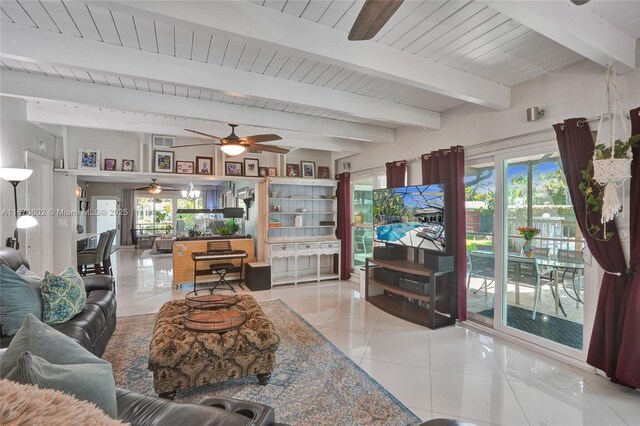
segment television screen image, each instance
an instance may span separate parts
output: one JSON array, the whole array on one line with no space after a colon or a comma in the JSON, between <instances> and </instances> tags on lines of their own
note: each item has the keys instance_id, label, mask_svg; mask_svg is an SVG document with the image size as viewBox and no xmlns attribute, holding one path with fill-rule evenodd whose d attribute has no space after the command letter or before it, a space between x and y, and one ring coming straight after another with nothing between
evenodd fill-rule
<instances>
[{"instance_id":1,"label":"television screen image","mask_svg":"<svg viewBox=\"0 0 640 426\"><path fill-rule=\"evenodd\" d=\"M374 234L374 241L443 252L445 248L444 205L444 186L440 184L433 184L374 190L373 196Z\"/></svg>"}]
</instances>

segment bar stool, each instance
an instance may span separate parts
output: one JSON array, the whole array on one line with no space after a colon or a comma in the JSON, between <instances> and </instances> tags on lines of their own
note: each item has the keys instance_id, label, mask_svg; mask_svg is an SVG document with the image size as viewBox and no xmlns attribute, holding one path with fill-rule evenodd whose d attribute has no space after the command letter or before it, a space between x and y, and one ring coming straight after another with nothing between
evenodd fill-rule
<instances>
[{"instance_id":1,"label":"bar stool","mask_svg":"<svg viewBox=\"0 0 640 426\"><path fill-rule=\"evenodd\" d=\"M104 257L104 253L108 242L110 233L108 231L100 234L99 240L96 249L85 250L78 252L77 263L78 270L83 276L89 273L101 274L101 263Z\"/></svg>"}]
</instances>

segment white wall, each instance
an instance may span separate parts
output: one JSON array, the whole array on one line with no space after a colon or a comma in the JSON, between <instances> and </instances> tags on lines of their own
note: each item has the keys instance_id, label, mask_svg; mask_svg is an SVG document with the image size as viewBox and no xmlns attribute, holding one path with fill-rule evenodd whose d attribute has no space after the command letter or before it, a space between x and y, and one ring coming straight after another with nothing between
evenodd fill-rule
<instances>
[{"instance_id":1,"label":"white wall","mask_svg":"<svg viewBox=\"0 0 640 426\"><path fill-rule=\"evenodd\" d=\"M69 164L67 168L75 169L78 165L78 153L79 149L100 149L100 169L104 169L104 159L109 158L117 160L117 170L122 170L122 159L130 159L134 160L134 171L140 171L140 143L138 135L130 132L74 127L68 127Z\"/></svg>"},{"instance_id":2,"label":"white wall","mask_svg":"<svg viewBox=\"0 0 640 426\"><path fill-rule=\"evenodd\" d=\"M548 74L512 88L512 108L501 112L470 104L465 104L442 113L442 130L432 130L404 127L396 130L396 144L372 144L366 148L365 152L339 161L351 161L351 172L384 166L387 161L410 159L431 151L455 145L471 146L485 142L508 138L515 138L536 131L548 130L551 137L555 139L551 126L568 118L584 116L588 117L599 116L602 112L605 76L606 70L602 67L589 61L585 61ZM627 112L632 108L640 105L640 69L619 78L619 89L623 111ZM547 114L543 119L533 122L526 122L526 108L537 106L546 110ZM409 163L409 184L421 184L420 162ZM526 142L513 141L512 146L517 146Z\"/></svg>"},{"instance_id":3,"label":"white wall","mask_svg":"<svg viewBox=\"0 0 640 426\"><path fill-rule=\"evenodd\" d=\"M0 101L0 167L25 168L25 151L29 151L53 160L56 138L26 121L26 102L20 99L1 96ZM7 238L12 236L15 228L15 216L2 214L0 218L0 243L4 246ZM0 211L14 208L13 189L9 183L0 180ZM18 209L25 209L25 191L26 185L23 183L18 185ZM40 150L40 141L47 143L44 151ZM19 237L24 242L24 235Z\"/></svg>"}]
</instances>

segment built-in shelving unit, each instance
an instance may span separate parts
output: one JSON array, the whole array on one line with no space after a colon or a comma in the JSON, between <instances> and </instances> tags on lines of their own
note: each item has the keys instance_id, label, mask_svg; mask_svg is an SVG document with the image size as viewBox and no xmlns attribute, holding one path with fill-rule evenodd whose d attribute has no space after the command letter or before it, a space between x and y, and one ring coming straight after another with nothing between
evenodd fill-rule
<instances>
[{"instance_id":1,"label":"built-in shelving unit","mask_svg":"<svg viewBox=\"0 0 640 426\"><path fill-rule=\"evenodd\" d=\"M270 178L267 182L268 199L267 203L269 223L266 230L266 260L271 264L273 285L317 281L340 278L338 274L333 272L335 262L339 263L340 243L335 236L335 226L337 218L337 201L335 197L336 181L323 179Z\"/></svg>"}]
</instances>

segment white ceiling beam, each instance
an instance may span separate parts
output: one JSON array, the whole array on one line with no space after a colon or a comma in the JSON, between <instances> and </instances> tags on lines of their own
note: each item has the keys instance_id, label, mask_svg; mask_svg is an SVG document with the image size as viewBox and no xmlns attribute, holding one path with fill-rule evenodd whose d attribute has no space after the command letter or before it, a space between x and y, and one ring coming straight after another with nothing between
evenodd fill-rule
<instances>
[{"instance_id":1,"label":"white ceiling beam","mask_svg":"<svg viewBox=\"0 0 640 426\"><path fill-rule=\"evenodd\" d=\"M440 129L440 114L429 110L322 87L251 72L134 49L114 45L13 24L3 24L0 29L2 42L0 49L3 57L17 60L43 62L53 65L60 65L71 69L103 73L166 84L211 90L235 96L249 96L274 100L285 103L324 109L343 114L402 125L417 126Z\"/></svg>"},{"instance_id":2,"label":"white ceiling beam","mask_svg":"<svg viewBox=\"0 0 640 426\"><path fill-rule=\"evenodd\" d=\"M631 37L588 9L588 6L577 6L568 1L481 1L495 10L515 20L550 39L601 65L605 66L612 62L616 65L618 72L626 73L636 68L636 40Z\"/></svg>"},{"instance_id":3,"label":"white ceiling beam","mask_svg":"<svg viewBox=\"0 0 640 426\"><path fill-rule=\"evenodd\" d=\"M138 134L142 142L147 142L147 134L158 134L182 137L195 138L209 141L211 140L183 130L187 128L224 137L231 131L226 123L218 123L179 117L159 116L148 114L134 114L129 112L119 111L94 110L72 105L65 105L58 103L42 103L28 102L27 107L27 120L35 124L51 124L100 129L134 132ZM336 152L346 151L353 152L361 152L363 143L316 135L303 135L295 132L272 129L284 139L273 144L278 146L296 148L305 148ZM237 130L240 135L262 133L265 129L249 126L244 126Z\"/></svg>"},{"instance_id":4,"label":"white ceiling beam","mask_svg":"<svg viewBox=\"0 0 640 426\"><path fill-rule=\"evenodd\" d=\"M373 41L348 42L346 33L246 1L178 2L154 2L132 1L128 2L97 2L100 6L173 25L200 29L218 35L235 38L248 42L271 46L280 50L325 62L473 103L499 109L510 108L510 88L505 86Z\"/></svg>"},{"instance_id":5,"label":"white ceiling beam","mask_svg":"<svg viewBox=\"0 0 640 426\"><path fill-rule=\"evenodd\" d=\"M118 110L210 120L272 128L331 137L370 142L391 143L395 141L394 130L362 124L249 107L196 99L81 82L14 71L3 71L0 81L0 94L13 97L53 100Z\"/></svg>"}]
</instances>

